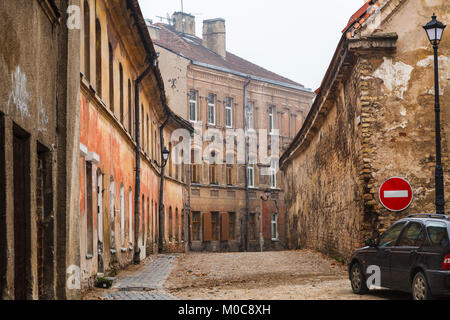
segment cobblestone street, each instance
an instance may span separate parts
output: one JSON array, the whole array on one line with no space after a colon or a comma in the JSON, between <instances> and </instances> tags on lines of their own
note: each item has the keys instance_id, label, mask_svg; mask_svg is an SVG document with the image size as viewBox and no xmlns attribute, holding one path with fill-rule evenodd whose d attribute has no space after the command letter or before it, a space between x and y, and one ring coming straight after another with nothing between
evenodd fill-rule
<instances>
[{"instance_id":1,"label":"cobblestone street","mask_svg":"<svg viewBox=\"0 0 450 320\"><path fill-rule=\"evenodd\" d=\"M85 299L118 300L260 300L383 300L389 299L398 300L410 300L410 295L383 289L372 291L369 295L360 296L352 293L345 266L319 253L308 250L271 252L257 253L195 253L176 255L160 255L151 257L143 262L140 266L133 266L120 273L117 281L110 290L95 289L86 294Z\"/></svg>"}]
</instances>

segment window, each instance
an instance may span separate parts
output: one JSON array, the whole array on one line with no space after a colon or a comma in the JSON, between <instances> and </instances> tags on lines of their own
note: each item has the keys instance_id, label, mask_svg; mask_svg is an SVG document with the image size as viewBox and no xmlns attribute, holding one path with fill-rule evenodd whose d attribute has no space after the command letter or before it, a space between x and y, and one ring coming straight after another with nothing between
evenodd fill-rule
<instances>
[{"instance_id":1,"label":"window","mask_svg":"<svg viewBox=\"0 0 450 320\"><path fill-rule=\"evenodd\" d=\"M407 222L401 222L394 225L382 235L379 245L381 247L390 247L395 246L396 243L398 238L406 223Z\"/></svg>"},{"instance_id":2,"label":"window","mask_svg":"<svg viewBox=\"0 0 450 320\"><path fill-rule=\"evenodd\" d=\"M89 2L85 0L84 3L84 46L85 72L85 76L88 81L90 81L90 11L88 3Z\"/></svg>"},{"instance_id":3,"label":"window","mask_svg":"<svg viewBox=\"0 0 450 320\"><path fill-rule=\"evenodd\" d=\"M219 239L219 213L217 212L212 212L211 215L211 228L212 236L211 234L212 240L213 241L218 241Z\"/></svg>"},{"instance_id":4,"label":"window","mask_svg":"<svg viewBox=\"0 0 450 320\"><path fill-rule=\"evenodd\" d=\"M146 149L148 154L150 153L149 148L150 150L150 140L149 129L150 125L149 116L147 113L146 120L146 130L147 142Z\"/></svg>"},{"instance_id":5,"label":"window","mask_svg":"<svg viewBox=\"0 0 450 320\"><path fill-rule=\"evenodd\" d=\"M132 100L131 93L131 82L129 78L128 80L128 130L130 134L133 132L133 126L132 109Z\"/></svg>"},{"instance_id":6,"label":"window","mask_svg":"<svg viewBox=\"0 0 450 320\"><path fill-rule=\"evenodd\" d=\"M226 177L227 185L229 186L233 185L232 174L232 167L231 165L227 165L226 170Z\"/></svg>"},{"instance_id":7,"label":"window","mask_svg":"<svg viewBox=\"0 0 450 320\"><path fill-rule=\"evenodd\" d=\"M116 246L115 245L114 220L115 222L115 186L113 178L111 176L110 189L110 246L111 250L115 250Z\"/></svg>"},{"instance_id":8,"label":"window","mask_svg":"<svg viewBox=\"0 0 450 320\"><path fill-rule=\"evenodd\" d=\"M109 43L109 85L110 105L110 109L114 114L114 74L113 70L114 68L113 63L114 59L113 55L113 51L111 43Z\"/></svg>"},{"instance_id":9,"label":"window","mask_svg":"<svg viewBox=\"0 0 450 320\"><path fill-rule=\"evenodd\" d=\"M248 130L253 130L254 128L254 107L253 102L249 102L247 107L248 109Z\"/></svg>"},{"instance_id":10,"label":"window","mask_svg":"<svg viewBox=\"0 0 450 320\"><path fill-rule=\"evenodd\" d=\"M256 233L255 214L253 213L249 215L249 239L252 240L256 240Z\"/></svg>"},{"instance_id":11,"label":"window","mask_svg":"<svg viewBox=\"0 0 450 320\"><path fill-rule=\"evenodd\" d=\"M402 233L400 237L398 242L398 246L409 246L407 247L417 246L423 242L423 237L422 228L421 224L413 222L414 223L409 223L408 225ZM422 241L420 241L421 239L422 237Z\"/></svg>"},{"instance_id":12,"label":"window","mask_svg":"<svg viewBox=\"0 0 450 320\"><path fill-rule=\"evenodd\" d=\"M130 187L129 192L129 201L128 205L129 213L129 241L130 245L132 245L134 241L133 240L133 216L132 205L133 201L132 190Z\"/></svg>"},{"instance_id":13,"label":"window","mask_svg":"<svg viewBox=\"0 0 450 320\"><path fill-rule=\"evenodd\" d=\"M195 153L199 151L197 151L191 150L191 164L192 162L191 169L191 182L195 184L199 184L200 182L199 177L200 165L196 164L195 163Z\"/></svg>"},{"instance_id":14,"label":"window","mask_svg":"<svg viewBox=\"0 0 450 320\"><path fill-rule=\"evenodd\" d=\"M190 110L189 111L190 117L190 121L195 122L198 120L197 115L198 114L197 109L197 92L193 90L190 90L189 95L189 106Z\"/></svg>"},{"instance_id":15,"label":"window","mask_svg":"<svg viewBox=\"0 0 450 320\"><path fill-rule=\"evenodd\" d=\"M271 230L272 240L278 240L278 215L276 214L272 214L271 219Z\"/></svg>"},{"instance_id":16,"label":"window","mask_svg":"<svg viewBox=\"0 0 450 320\"><path fill-rule=\"evenodd\" d=\"M277 165L276 160L271 160L271 165L269 171L270 169L270 187L272 188L276 188L276 179Z\"/></svg>"},{"instance_id":17,"label":"window","mask_svg":"<svg viewBox=\"0 0 450 320\"><path fill-rule=\"evenodd\" d=\"M226 100L225 112L226 116L226 127L228 128L232 128L232 114L233 116L232 107L233 102L232 98L227 97Z\"/></svg>"},{"instance_id":18,"label":"window","mask_svg":"<svg viewBox=\"0 0 450 320\"><path fill-rule=\"evenodd\" d=\"M124 96L123 77L123 68L121 63L119 63L119 76L120 82L119 86L120 98L120 121L123 125L124 123Z\"/></svg>"},{"instance_id":19,"label":"window","mask_svg":"<svg viewBox=\"0 0 450 320\"><path fill-rule=\"evenodd\" d=\"M271 106L270 108L269 106L269 113L268 111L269 117L269 133L273 134L275 127L275 107Z\"/></svg>"},{"instance_id":20,"label":"window","mask_svg":"<svg viewBox=\"0 0 450 320\"><path fill-rule=\"evenodd\" d=\"M121 185L120 194L120 212L121 218L120 223L121 231L120 229L121 235L121 243L123 248L125 245L125 200L124 187L125 186Z\"/></svg>"},{"instance_id":21,"label":"window","mask_svg":"<svg viewBox=\"0 0 450 320\"><path fill-rule=\"evenodd\" d=\"M214 165L209 165L209 172L210 180L210 184L217 185L218 185L217 170L217 165L213 164Z\"/></svg>"},{"instance_id":22,"label":"window","mask_svg":"<svg viewBox=\"0 0 450 320\"><path fill-rule=\"evenodd\" d=\"M437 246L445 247L449 244L448 233L446 223L435 221L431 221L427 223L427 231L432 245Z\"/></svg>"},{"instance_id":23,"label":"window","mask_svg":"<svg viewBox=\"0 0 450 320\"><path fill-rule=\"evenodd\" d=\"M235 213L229 213L229 240L234 240L235 238L235 220L236 216Z\"/></svg>"},{"instance_id":24,"label":"window","mask_svg":"<svg viewBox=\"0 0 450 320\"><path fill-rule=\"evenodd\" d=\"M85 202L86 210L87 235L87 243L86 252L87 256L92 257L94 248L94 237L93 232L94 228L93 221L93 194L92 165L90 162L86 162L86 198Z\"/></svg>"},{"instance_id":25,"label":"window","mask_svg":"<svg viewBox=\"0 0 450 320\"><path fill-rule=\"evenodd\" d=\"M193 212L192 215L192 240L195 241L200 241L200 229L201 217L200 212Z\"/></svg>"},{"instance_id":26,"label":"window","mask_svg":"<svg viewBox=\"0 0 450 320\"><path fill-rule=\"evenodd\" d=\"M101 27L100 23L98 19L96 19L96 87L97 93L100 98L102 97L102 62L101 43Z\"/></svg>"},{"instance_id":27,"label":"window","mask_svg":"<svg viewBox=\"0 0 450 320\"><path fill-rule=\"evenodd\" d=\"M249 187L254 187L254 169L253 165L249 165L248 168L248 183Z\"/></svg>"},{"instance_id":28,"label":"window","mask_svg":"<svg viewBox=\"0 0 450 320\"><path fill-rule=\"evenodd\" d=\"M209 112L208 123L211 125L215 125L215 95L213 94L209 94L208 97L208 108Z\"/></svg>"},{"instance_id":29,"label":"window","mask_svg":"<svg viewBox=\"0 0 450 320\"><path fill-rule=\"evenodd\" d=\"M145 197L143 194L142 199L141 214L139 223L140 225L140 231L139 233L140 237L140 241L142 247L144 244L144 237L145 227L144 223L145 213Z\"/></svg>"},{"instance_id":30,"label":"window","mask_svg":"<svg viewBox=\"0 0 450 320\"><path fill-rule=\"evenodd\" d=\"M178 208L176 208L175 213L176 211L175 216L175 240L179 241L179 219Z\"/></svg>"},{"instance_id":31,"label":"window","mask_svg":"<svg viewBox=\"0 0 450 320\"><path fill-rule=\"evenodd\" d=\"M172 241L173 235L173 222L172 211L172 207L169 207L169 227L168 225L169 231L169 241Z\"/></svg>"}]
</instances>

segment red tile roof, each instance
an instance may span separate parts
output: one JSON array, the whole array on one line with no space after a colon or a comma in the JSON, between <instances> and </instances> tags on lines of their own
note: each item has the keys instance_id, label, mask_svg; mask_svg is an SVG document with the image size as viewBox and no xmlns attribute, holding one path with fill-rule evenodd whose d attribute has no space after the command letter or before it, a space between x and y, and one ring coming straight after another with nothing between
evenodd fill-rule
<instances>
[{"instance_id":1,"label":"red tile roof","mask_svg":"<svg viewBox=\"0 0 450 320\"><path fill-rule=\"evenodd\" d=\"M219 55L208 49L202 45L202 39L195 36L188 35L177 32L173 26L161 23L152 25L160 28L159 33L159 39L152 39L155 45L160 46L179 55L186 57L187 59L221 68L230 70L245 74L291 85L302 87L305 87L303 85L274 73L248 61L229 52L226 53L226 58L223 58Z\"/></svg>"}]
</instances>

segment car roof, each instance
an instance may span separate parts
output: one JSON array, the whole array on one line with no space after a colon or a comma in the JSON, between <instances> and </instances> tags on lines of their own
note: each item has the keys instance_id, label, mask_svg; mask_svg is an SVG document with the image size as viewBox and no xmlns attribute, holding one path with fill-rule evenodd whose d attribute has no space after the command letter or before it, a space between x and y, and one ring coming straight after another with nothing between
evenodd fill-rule
<instances>
[{"instance_id":1,"label":"car roof","mask_svg":"<svg viewBox=\"0 0 450 320\"><path fill-rule=\"evenodd\" d=\"M415 221L424 223L428 221L441 221L447 224L450 229L450 216L445 215L427 214L412 214L405 218L398 221Z\"/></svg>"}]
</instances>

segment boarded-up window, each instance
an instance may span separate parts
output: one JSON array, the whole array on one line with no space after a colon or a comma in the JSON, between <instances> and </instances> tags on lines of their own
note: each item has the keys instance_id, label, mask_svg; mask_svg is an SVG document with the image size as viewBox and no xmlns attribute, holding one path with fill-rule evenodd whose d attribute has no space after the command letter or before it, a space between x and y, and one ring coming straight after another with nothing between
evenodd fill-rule
<instances>
[{"instance_id":1,"label":"boarded-up window","mask_svg":"<svg viewBox=\"0 0 450 320\"><path fill-rule=\"evenodd\" d=\"M31 192L30 187L30 135L17 126L14 126L13 139L13 191L14 197L13 201L14 215L14 291L16 300L25 300L31 293L31 221L30 196Z\"/></svg>"},{"instance_id":2,"label":"boarded-up window","mask_svg":"<svg viewBox=\"0 0 450 320\"><path fill-rule=\"evenodd\" d=\"M192 215L192 241L200 241L200 238L201 216L200 212L193 212Z\"/></svg>"},{"instance_id":3,"label":"boarded-up window","mask_svg":"<svg viewBox=\"0 0 450 320\"><path fill-rule=\"evenodd\" d=\"M207 212L208 213L204 213L203 218L203 241L206 242L211 241L212 236L211 233L211 213Z\"/></svg>"},{"instance_id":4,"label":"boarded-up window","mask_svg":"<svg viewBox=\"0 0 450 320\"><path fill-rule=\"evenodd\" d=\"M253 213L249 215L249 239L252 240L256 240L256 231L255 214Z\"/></svg>"},{"instance_id":5,"label":"boarded-up window","mask_svg":"<svg viewBox=\"0 0 450 320\"><path fill-rule=\"evenodd\" d=\"M226 171L226 177L227 185L231 186L232 184L233 186L232 171L232 166L228 165L227 164Z\"/></svg>"},{"instance_id":6,"label":"boarded-up window","mask_svg":"<svg viewBox=\"0 0 450 320\"><path fill-rule=\"evenodd\" d=\"M222 213L221 216L221 239L222 241L226 241L229 240L229 217L228 213Z\"/></svg>"},{"instance_id":7,"label":"boarded-up window","mask_svg":"<svg viewBox=\"0 0 450 320\"><path fill-rule=\"evenodd\" d=\"M229 234L228 236L229 240L234 240L235 238L236 219L236 214L232 212L231 212L229 213L228 214L228 230Z\"/></svg>"},{"instance_id":8,"label":"boarded-up window","mask_svg":"<svg viewBox=\"0 0 450 320\"><path fill-rule=\"evenodd\" d=\"M218 241L219 239L219 213L217 212L212 212L211 215L211 240L214 241Z\"/></svg>"}]
</instances>

